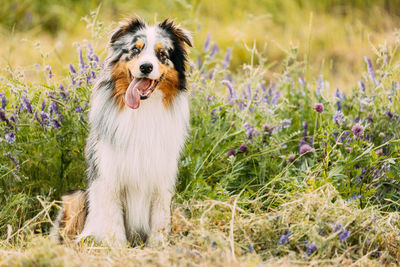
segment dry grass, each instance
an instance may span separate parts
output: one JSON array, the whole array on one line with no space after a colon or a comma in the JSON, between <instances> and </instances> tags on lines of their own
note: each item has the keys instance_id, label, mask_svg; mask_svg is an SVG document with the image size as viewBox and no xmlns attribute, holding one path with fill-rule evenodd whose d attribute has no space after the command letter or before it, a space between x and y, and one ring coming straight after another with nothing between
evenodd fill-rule
<instances>
[{"instance_id":1,"label":"dry grass","mask_svg":"<svg viewBox=\"0 0 400 267\"><path fill-rule=\"evenodd\" d=\"M400 214L396 212L384 213L372 208L358 209L356 203L343 200L332 186L328 185L316 190L291 196L269 195L268 198L281 198L287 201L278 208L271 208L267 211L261 207L260 201L242 202L235 197L226 202L211 200L186 202L175 206L173 214L172 232L169 238L169 244L165 247L154 247L118 248L94 246L87 242L80 246L54 244L47 237L25 232L8 242L3 241L0 256L2 266L77 266L81 264L85 266L220 266L257 266L262 263L268 266L296 266L303 265L344 266L378 266L382 264L393 265L400 259L400 255L397 249L400 245L400 239L398 235ZM333 223L340 224L351 233L345 241L340 242L338 235L340 231L334 232ZM317 246L317 251L307 256L305 239ZM286 230L290 231L288 244L278 245L279 239Z\"/></svg>"}]
</instances>

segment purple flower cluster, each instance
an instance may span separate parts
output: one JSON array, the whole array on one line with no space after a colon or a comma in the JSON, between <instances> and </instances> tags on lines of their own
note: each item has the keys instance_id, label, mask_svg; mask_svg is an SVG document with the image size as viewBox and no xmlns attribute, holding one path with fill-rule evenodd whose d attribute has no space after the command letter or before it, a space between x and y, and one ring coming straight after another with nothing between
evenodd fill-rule
<instances>
[{"instance_id":1,"label":"purple flower cluster","mask_svg":"<svg viewBox=\"0 0 400 267\"><path fill-rule=\"evenodd\" d=\"M4 93L2 92L0 92L1 104L1 109L5 110L4 109L6 108L8 101L6 98Z\"/></svg>"},{"instance_id":2,"label":"purple flower cluster","mask_svg":"<svg viewBox=\"0 0 400 267\"><path fill-rule=\"evenodd\" d=\"M350 235L350 231L345 229L341 224L338 224L334 223L333 225L334 229L334 233L340 232L336 235L339 237L340 242L343 242L347 240Z\"/></svg>"},{"instance_id":3,"label":"purple flower cluster","mask_svg":"<svg viewBox=\"0 0 400 267\"><path fill-rule=\"evenodd\" d=\"M246 128L247 132L246 131L247 139L251 141L254 136L258 136L259 134L259 132L255 130L255 127L247 123L245 123L244 126Z\"/></svg>"},{"instance_id":4,"label":"purple flower cluster","mask_svg":"<svg viewBox=\"0 0 400 267\"><path fill-rule=\"evenodd\" d=\"M33 113L33 111L30 101L26 96L26 93L22 96L21 101L21 106L25 109L30 113Z\"/></svg>"},{"instance_id":5,"label":"purple flower cluster","mask_svg":"<svg viewBox=\"0 0 400 267\"><path fill-rule=\"evenodd\" d=\"M6 141L11 144L12 143L14 142L16 138L14 133L12 132L8 132L5 136Z\"/></svg>"},{"instance_id":6,"label":"purple flower cluster","mask_svg":"<svg viewBox=\"0 0 400 267\"><path fill-rule=\"evenodd\" d=\"M227 51L225 58L223 62L223 65L222 65L224 69L227 69L229 67L232 55L232 48L228 48Z\"/></svg>"},{"instance_id":7,"label":"purple flower cluster","mask_svg":"<svg viewBox=\"0 0 400 267\"><path fill-rule=\"evenodd\" d=\"M287 228L285 231L285 234L281 235L281 236L278 242L278 245L287 245L289 244L289 240L290 232Z\"/></svg>"},{"instance_id":8,"label":"purple flower cluster","mask_svg":"<svg viewBox=\"0 0 400 267\"><path fill-rule=\"evenodd\" d=\"M96 77L96 71L98 67L102 67L104 66L103 62L100 62L99 57L95 53L91 45L88 41L86 44L87 50L87 57L88 63L85 62L81 45L78 42L77 48L79 63L79 69L80 73L79 75L75 67L71 64L69 64L69 69L73 86L77 85L81 85L81 81L84 80L87 85L91 85Z\"/></svg>"},{"instance_id":9,"label":"purple flower cluster","mask_svg":"<svg viewBox=\"0 0 400 267\"><path fill-rule=\"evenodd\" d=\"M375 72L373 68L371 60L367 57L365 55L364 59L366 63L369 76L370 76L370 78L373 82L377 84L379 83L376 76Z\"/></svg>"},{"instance_id":10,"label":"purple flower cluster","mask_svg":"<svg viewBox=\"0 0 400 267\"><path fill-rule=\"evenodd\" d=\"M336 111L334 115L333 116L333 122L338 125L342 125L342 124L344 121L344 116L343 112L339 111Z\"/></svg>"},{"instance_id":11,"label":"purple flower cluster","mask_svg":"<svg viewBox=\"0 0 400 267\"><path fill-rule=\"evenodd\" d=\"M313 252L315 252L317 249L316 245L315 245L311 243L307 244L307 250L306 252L309 257Z\"/></svg>"}]
</instances>

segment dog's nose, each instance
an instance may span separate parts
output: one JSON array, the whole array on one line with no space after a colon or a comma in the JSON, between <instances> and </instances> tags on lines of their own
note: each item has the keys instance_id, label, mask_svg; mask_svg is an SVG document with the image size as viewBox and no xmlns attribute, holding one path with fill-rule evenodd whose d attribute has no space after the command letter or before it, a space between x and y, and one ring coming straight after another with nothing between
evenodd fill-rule
<instances>
[{"instance_id":1,"label":"dog's nose","mask_svg":"<svg viewBox=\"0 0 400 267\"><path fill-rule=\"evenodd\" d=\"M147 74L151 73L153 69L153 65L150 63L144 63L140 65L140 70L143 74Z\"/></svg>"}]
</instances>

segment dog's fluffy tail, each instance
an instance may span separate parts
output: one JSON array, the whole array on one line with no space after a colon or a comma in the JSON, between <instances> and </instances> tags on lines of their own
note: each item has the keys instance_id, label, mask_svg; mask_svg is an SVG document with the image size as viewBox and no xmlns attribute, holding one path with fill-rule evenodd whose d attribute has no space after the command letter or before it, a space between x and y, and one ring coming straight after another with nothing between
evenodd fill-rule
<instances>
[{"instance_id":1,"label":"dog's fluffy tail","mask_svg":"<svg viewBox=\"0 0 400 267\"><path fill-rule=\"evenodd\" d=\"M62 207L59 211L53 228L50 233L51 238L59 242L68 241L74 240L83 230L85 224L86 218L88 211L87 196L87 192L84 190L77 190L69 192L62 197Z\"/></svg>"}]
</instances>

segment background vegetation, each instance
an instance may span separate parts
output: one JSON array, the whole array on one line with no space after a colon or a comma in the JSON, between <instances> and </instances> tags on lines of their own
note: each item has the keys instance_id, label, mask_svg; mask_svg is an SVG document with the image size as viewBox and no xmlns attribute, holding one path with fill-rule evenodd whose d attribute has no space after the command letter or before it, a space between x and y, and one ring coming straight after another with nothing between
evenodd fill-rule
<instances>
[{"instance_id":1,"label":"background vegetation","mask_svg":"<svg viewBox=\"0 0 400 267\"><path fill-rule=\"evenodd\" d=\"M69 72L65 63L74 60L75 43L90 40L97 51L103 50L110 32L118 21L135 13L149 21L160 20L167 17L176 18L180 23L193 32L196 44L204 43L209 33L222 49L233 47L232 70L251 59L246 47L255 47L268 61L266 76L268 80L273 79L275 71L280 71L281 62L292 45L298 47L300 56L308 63L307 79L321 74L331 82L331 89L346 88L348 84L356 84L359 79L359 71L363 66L363 56L375 56L369 43L394 42L393 33L399 23L400 8L395 1L385 0L354 0L350 1L340 0L287 0L281 1L267 0L233 1L227 0L215 1L209 0L127 1L123 0L59 1L42 0L38 1L28 0L21 1L11 0L3 0L0 13L1 37L3 41L0 51L2 56L1 65L19 69L24 66L24 73L29 79L38 80L33 66L43 61L43 56L47 55L46 60L61 77ZM90 12L100 10L96 18L103 22L103 31L88 21L93 22Z\"/></svg>"},{"instance_id":2,"label":"background vegetation","mask_svg":"<svg viewBox=\"0 0 400 267\"><path fill-rule=\"evenodd\" d=\"M56 4L50 1L6 1L0 21L2 29L0 96L0 265L49 265L148 264L216 265L299 264L395 264L399 259L399 211L400 207L399 146L399 38L395 26L399 20L400 8L391 1L207 1L60 1ZM167 248L101 248L87 242L78 248L72 245L58 247L37 233L47 233L61 194L72 189L85 187L83 150L88 130L87 121L88 102L93 81L101 70L108 36L116 21L134 12L149 21L172 16L194 33L195 47L191 52L190 73L191 131L182 159L173 210L172 233Z\"/></svg>"}]
</instances>

